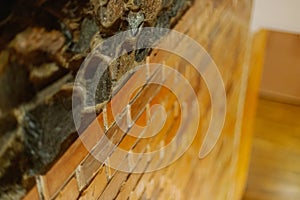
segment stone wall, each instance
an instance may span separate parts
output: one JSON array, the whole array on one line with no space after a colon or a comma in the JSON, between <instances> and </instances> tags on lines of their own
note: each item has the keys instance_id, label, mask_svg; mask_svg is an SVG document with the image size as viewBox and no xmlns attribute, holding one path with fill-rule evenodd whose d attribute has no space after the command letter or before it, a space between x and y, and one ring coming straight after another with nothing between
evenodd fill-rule
<instances>
[{"instance_id":1,"label":"stone wall","mask_svg":"<svg viewBox=\"0 0 300 200\"><path fill-rule=\"evenodd\" d=\"M53 164L75 140L77 136L72 116L72 103L71 98L73 89L72 84L77 71L87 54L102 40L123 30L131 29L136 32L139 27L153 26L158 27L172 27L192 4L192 0L62 0L58 1L50 0L12 0L7 2L2 2L0 8L0 141L0 198L15 199L19 198L35 184L34 176L47 172ZM121 59L106 72L99 85L100 91L96 97L98 103L104 102L110 99L112 88L117 85L119 78L136 63L143 62L145 56L151 51L145 50L131 53L126 55L127 59Z\"/></svg>"}]
</instances>

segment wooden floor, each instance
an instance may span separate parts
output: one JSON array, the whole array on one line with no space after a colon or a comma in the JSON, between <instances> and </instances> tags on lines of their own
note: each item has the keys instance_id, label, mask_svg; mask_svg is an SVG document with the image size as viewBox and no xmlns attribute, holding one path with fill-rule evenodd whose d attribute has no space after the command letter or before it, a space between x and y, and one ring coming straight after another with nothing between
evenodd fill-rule
<instances>
[{"instance_id":1,"label":"wooden floor","mask_svg":"<svg viewBox=\"0 0 300 200\"><path fill-rule=\"evenodd\" d=\"M255 122L253 147L248 182L244 200L300 200L300 106L285 104L263 99L260 99L258 105L258 109Z\"/></svg>"}]
</instances>

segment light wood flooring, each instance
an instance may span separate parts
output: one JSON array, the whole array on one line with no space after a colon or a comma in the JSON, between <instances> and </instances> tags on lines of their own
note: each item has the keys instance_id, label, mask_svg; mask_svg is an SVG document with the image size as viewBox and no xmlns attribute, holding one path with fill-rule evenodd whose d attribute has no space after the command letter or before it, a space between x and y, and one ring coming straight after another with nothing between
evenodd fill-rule
<instances>
[{"instance_id":1,"label":"light wood flooring","mask_svg":"<svg viewBox=\"0 0 300 200\"><path fill-rule=\"evenodd\" d=\"M258 103L258 108L255 121L253 145L250 166L248 181L246 191L244 196L244 200L300 200L300 106L286 104L264 99L261 98Z\"/></svg>"}]
</instances>

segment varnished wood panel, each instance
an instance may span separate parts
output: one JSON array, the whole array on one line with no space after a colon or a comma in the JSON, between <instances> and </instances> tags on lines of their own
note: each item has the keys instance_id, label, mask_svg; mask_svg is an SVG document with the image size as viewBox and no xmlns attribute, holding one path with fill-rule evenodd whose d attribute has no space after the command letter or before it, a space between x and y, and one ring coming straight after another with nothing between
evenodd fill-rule
<instances>
[{"instance_id":1,"label":"varnished wood panel","mask_svg":"<svg viewBox=\"0 0 300 200\"><path fill-rule=\"evenodd\" d=\"M250 157L252 147L253 129L256 114L258 98L260 85L264 62L265 54L265 50L267 42L267 31L262 30L254 35L252 42L251 50L251 54L249 54L250 63L248 73L247 85L243 115L242 129L241 130L240 141L241 145L239 147L238 167L236 171L236 181L237 183L236 198L242 198L243 194L246 184L249 167Z\"/></svg>"}]
</instances>

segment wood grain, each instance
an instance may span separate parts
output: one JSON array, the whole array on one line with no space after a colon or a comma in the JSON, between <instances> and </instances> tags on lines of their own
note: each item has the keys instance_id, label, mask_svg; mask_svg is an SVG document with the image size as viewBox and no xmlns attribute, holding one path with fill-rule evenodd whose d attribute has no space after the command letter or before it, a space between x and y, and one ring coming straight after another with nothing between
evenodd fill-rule
<instances>
[{"instance_id":1,"label":"wood grain","mask_svg":"<svg viewBox=\"0 0 300 200\"><path fill-rule=\"evenodd\" d=\"M236 198L241 198L245 189L247 180L247 173L249 169L250 156L252 147L253 129L255 119L259 93L259 91L264 62L265 58L265 50L267 43L267 31L263 30L254 35L252 42L251 53L249 56L250 58L250 62L248 74L249 74L247 82L247 88L246 92L244 109L243 114L243 121L240 138L240 141L242 141L242 145L240 145L239 149L238 164L236 172L236 180L238 189L237 189L235 194Z\"/></svg>"}]
</instances>

